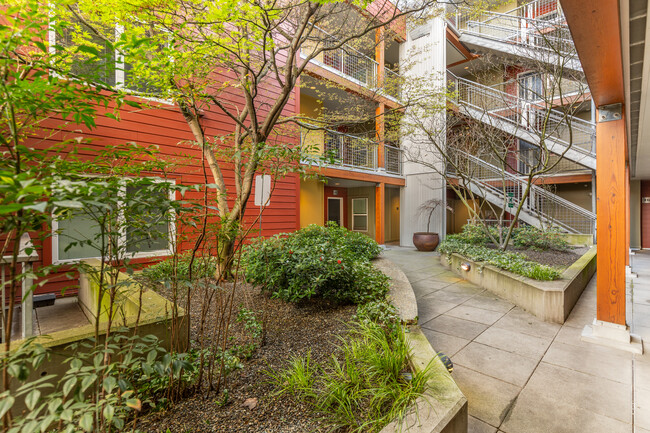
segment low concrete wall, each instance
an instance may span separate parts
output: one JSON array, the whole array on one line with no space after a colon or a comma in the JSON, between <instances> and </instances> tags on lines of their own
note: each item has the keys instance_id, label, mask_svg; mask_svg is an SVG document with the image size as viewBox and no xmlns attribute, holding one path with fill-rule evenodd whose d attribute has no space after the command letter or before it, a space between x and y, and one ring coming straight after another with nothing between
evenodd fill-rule
<instances>
[{"instance_id":1,"label":"low concrete wall","mask_svg":"<svg viewBox=\"0 0 650 433\"><path fill-rule=\"evenodd\" d=\"M421 371L429 367L431 374L431 378L427 384L427 391L415 401L409 413L401 420L395 420L384 428L381 433L407 432L412 433L467 433L468 425L468 404L466 399L428 341L426 337L418 326L414 324L405 328L406 339L411 349L411 366L414 371ZM391 278L391 284L389 296L391 301L397 310L403 323L415 323L418 314L416 298L411 285L406 276L397 266L387 259L382 258L372 261L375 266Z\"/></svg>"},{"instance_id":2,"label":"low concrete wall","mask_svg":"<svg viewBox=\"0 0 650 433\"><path fill-rule=\"evenodd\" d=\"M172 303L151 290L145 290L142 294L134 281L130 284L125 284L120 288L121 292L111 328L114 332L119 328L128 328L128 333L135 332L137 327L137 334L142 336L153 335L160 339L162 346L169 350L174 340L180 351L186 350L189 344L187 331L189 326L185 311L179 307L178 317L179 323L174 328L171 323L171 315ZM48 349L50 356L39 368L31 372L28 380L32 381L46 375L53 374L61 378L70 367L65 361L75 355L75 351L70 348L71 344L94 338L95 334L95 327L94 312L97 308L98 289L91 273L80 273L80 286L86 288L85 299L87 308L81 307L85 314L91 314L89 324L68 329L37 337L33 340ZM103 345L108 324L106 312L100 312L99 335L99 342ZM24 403L20 400L14 405L14 413L24 409ZM22 344L23 340L12 341L12 347L16 348ZM124 274L119 277L125 282L131 278ZM138 317L138 306L141 297L142 302ZM14 380L12 387L14 391L18 383ZM0 357L4 350L4 344L0 350ZM88 302L89 298L96 303Z\"/></svg>"},{"instance_id":3,"label":"low concrete wall","mask_svg":"<svg viewBox=\"0 0 650 433\"><path fill-rule=\"evenodd\" d=\"M552 281L539 281L517 275L489 265L469 260L457 254L453 254L449 257L445 254L441 255L441 263L465 279L498 295L521 307L545 321L563 324L596 270L596 247L593 246L580 258L563 272L560 279ZM463 271L459 266L465 262L470 263L471 267L469 271Z\"/></svg>"}]
</instances>

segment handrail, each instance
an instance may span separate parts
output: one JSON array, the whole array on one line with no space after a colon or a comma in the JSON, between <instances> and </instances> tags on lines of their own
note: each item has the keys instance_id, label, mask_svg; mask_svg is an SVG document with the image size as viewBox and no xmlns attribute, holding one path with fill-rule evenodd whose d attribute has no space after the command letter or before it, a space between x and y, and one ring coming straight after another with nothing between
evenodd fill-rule
<instances>
[{"instance_id":1,"label":"handrail","mask_svg":"<svg viewBox=\"0 0 650 433\"><path fill-rule=\"evenodd\" d=\"M529 195L524 203L523 210L571 232L592 234L595 228L596 215L589 211L544 189L533 184L530 188ZM501 196L505 193L506 188L515 190L511 198L513 203L519 204L524 190L527 186L527 182L522 177L516 176L488 163L482 159L455 148L454 153L457 157L455 162L458 167L464 162L471 182L479 182L485 188ZM556 215L550 215L553 210ZM500 184L502 188L495 186ZM451 169L450 174L454 174Z\"/></svg>"},{"instance_id":2,"label":"handrail","mask_svg":"<svg viewBox=\"0 0 650 433\"><path fill-rule=\"evenodd\" d=\"M448 19L459 32L472 34L506 43L548 51L554 53L558 51L562 53L575 53L575 47L570 35L568 27L565 23L541 18L528 17L524 15L514 15L509 12L504 13L491 11L476 11L466 8L457 8L454 20ZM560 37L549 35L549 30L560 31Z\"/></svg>"},{"instance_id":3,"label":"handrail","mask_svg":"<svg viewBox=\"0 0 650 433\"><path fill-rule=\"evenodd\" d=\"M545 135L587 156L595 157L594 145L595 141L595 123L567 115L555 109L543 107L542 109L538 108L536 103L524 99L516 95L511 94L459 77L448 70L447 74L448 80L454 85L452 99L457 103L461 103L479 110L500 121L528 131L536 136ZM566 133L570 122L570 140L568 141L562 133ZM517 119L512 119L513 115Z\"/></svg>"}]
</instances>

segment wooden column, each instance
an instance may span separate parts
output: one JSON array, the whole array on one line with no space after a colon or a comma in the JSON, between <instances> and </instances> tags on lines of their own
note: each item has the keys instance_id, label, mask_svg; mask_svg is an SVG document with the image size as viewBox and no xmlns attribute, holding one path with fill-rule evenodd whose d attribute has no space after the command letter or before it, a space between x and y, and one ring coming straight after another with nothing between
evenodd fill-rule
<instances>
[{"instance_id":1,"label":"wooden column","mask_svg":"<svg viewBox=\"0 0 650 433\"><path fill-rule=\"evenodd\" d=\"M599 121L596 128L597 175L596 179L597 199L597 319L603 321L622 325L626 325L626 286L625 282L626 244L626 182L626 153L625 118L622 112L617 120ZM599 107L599 119L601 113Z\"/></svg>"},{"instance_id":2,"label":"wooden column","mask_svg":"<svg viewBox=\"0 0 650 433\"><path fill-rule=\"evenodd\" d=\"M384 147L385 129L385 105L382 103L378 103L376 110L375 124L376 132L376 139L378 143L377 156L377 164L378 168L385 168L385 151Z\"/></svg>"},{"instance_id":3,"label":"wooden column","mask_svg":"<svg viewBox=\"0 0 650 433\"><path fill-rule=\"evenodd\" d=\"M375 202L375 239L377 243L381 244L385 244L385 183L382 182L377 184L375 191L376 191Z\"/></svg>"},{"instance_id":4,"label":"wooden column","mask_svg":"<svg viewBox=\"0 0 650 433\"><path fill-rule=\"evenodd\" d=\"M631 225L630 194L630 185L629 164L626 164L625 173L626 199L626 203L625 207L626 213L625 219L626 225L626 256L625 254L626 263L625 261L626 266L630 266L630 233Z\"/></svg>"},{"instance_id":5,"label":"wooden column","mask_svg":"<svg viewBox=\"0 0 650 433\"><path fill-rule=\"evenodd\" d=\"M375 60L377 63L377 87L380 88L383 86L385 71L385 31L383 27L375 29L375 37L376 41L375 52Z\"/></svg>"}]
</instances>

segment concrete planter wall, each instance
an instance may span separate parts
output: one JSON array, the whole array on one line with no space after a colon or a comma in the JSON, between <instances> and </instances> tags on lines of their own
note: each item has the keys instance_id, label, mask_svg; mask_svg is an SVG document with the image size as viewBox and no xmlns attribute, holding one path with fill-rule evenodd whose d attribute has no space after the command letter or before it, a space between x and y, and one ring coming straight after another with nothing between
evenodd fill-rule
<instances>
[{"instance_id":1,"label":"concrete planter wall","mask_svg":"<svg viewBox=\"0 0 650 433\"><path fill-rule=\"evenodd\" d=\"M538 281L511 273L492 266L469 260L457 254L441 255L441 263L465 279L496 294L548 322L564 323L581 294L596 270L596 247L592 246L581 258L563 272L560 279L552 281ZM461 263L470 263L470 271L464 271L461 267Z\"/></svg>"},{"instance_id":2,"label":"concrete planter wall","mask_svg":"<svg viewBox=\"0 0 650 433\"><path fill-rule=\"evenodd\" d=\"M421 371L429 366L433 378L427 383L427 391L415 401L409 414L401 420L395 420L384 428L380 433L395 433L399 432L420 433L467 433L468 425L468 402L426 338L419 326L414 325L405 327L406 339L411 349L411 366L414 371ZM397 309L403 323L412 324L416 322L418 313L416 297L406 275L394 264L386 259L381 258L373 261L374 266L391 278L391 284L389 296L391 302Z\"/></svg>"}]
</instances>

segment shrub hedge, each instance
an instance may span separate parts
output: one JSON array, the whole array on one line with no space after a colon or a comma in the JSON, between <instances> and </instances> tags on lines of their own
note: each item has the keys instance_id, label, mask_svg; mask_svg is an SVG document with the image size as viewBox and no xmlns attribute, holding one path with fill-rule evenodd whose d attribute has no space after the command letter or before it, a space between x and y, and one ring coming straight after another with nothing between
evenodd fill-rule
<instances>
[{"instance_id":1,"label":"shrub hedge","mask_svg":"<svg viewBox=\"0 0 650 433\"><path fill-rule=\"evenodd\" d=\"M247 281L261 286L275 297L291 302L295 302L316 296L344 303L352 303L359 304L383 298L388 293L388 277L373 267L369 261L380 253L381 249L375 241L360 233L351 232L344 228L334 225L323 226L312 225L292 233L277 235L268 239L256 240L244 249L243 262Z\"/></svg>"}]
</instances>

